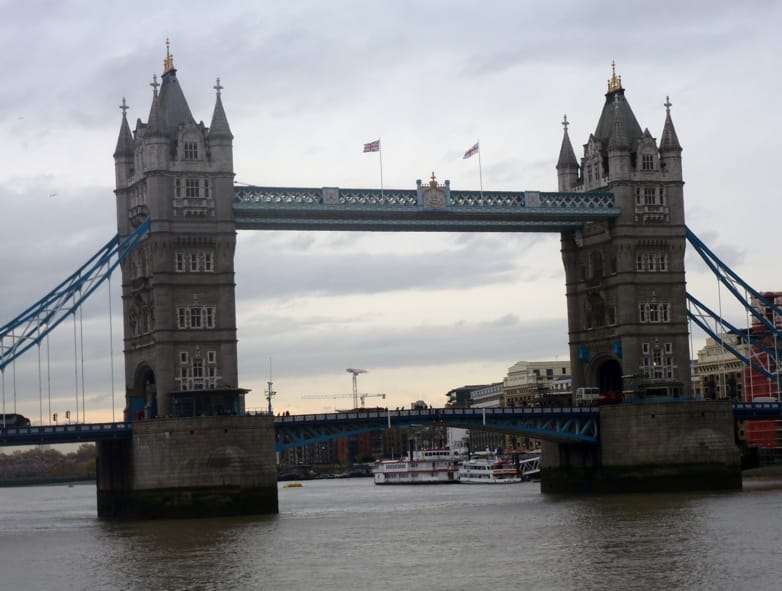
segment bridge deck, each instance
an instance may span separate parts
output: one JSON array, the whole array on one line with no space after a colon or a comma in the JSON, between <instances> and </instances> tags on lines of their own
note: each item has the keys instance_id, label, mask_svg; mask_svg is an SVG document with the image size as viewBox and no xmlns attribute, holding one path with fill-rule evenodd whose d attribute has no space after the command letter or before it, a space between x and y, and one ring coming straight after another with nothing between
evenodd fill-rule
<instances>
[{"instance_id":1,"label":"bridge deck","mask_svg":"<svg viewBox=\"0 0 782 591\"><path fill-rule=\"evenodd\" d=\"M620 212L611 193L575 193L484 191L451 191L448 184L434 189L420 185L413 190L346 189L333 187L313 188L296 188L241 186L235 187L233 209L238 229L346 230L381 231L461 231L484 232L531 231L554 232L581 227L587 221L616 218Z\"/></svg>"},{"instance_id":2,"label":"bridge deck","mask_svg":"<svg viewBox=\"0 0 782 591\"><path fill-rule=\"evenodd\" d=\"M444 408L413 410L392 410L311 414L274 417L278 451L364 432L386 429L392 427L414 427L439 423L450 426L522 433L538 438L556 441L569 441L593 444L599 442L599 407L560 408L556 407L518 408ZM0 428L0 447L7 446L92 442L114 439L128 439L132 437L132 422L80 424ZM782 403L733 403L733 410L736 420L782 420Z\"/></svg>"}]
</instances>

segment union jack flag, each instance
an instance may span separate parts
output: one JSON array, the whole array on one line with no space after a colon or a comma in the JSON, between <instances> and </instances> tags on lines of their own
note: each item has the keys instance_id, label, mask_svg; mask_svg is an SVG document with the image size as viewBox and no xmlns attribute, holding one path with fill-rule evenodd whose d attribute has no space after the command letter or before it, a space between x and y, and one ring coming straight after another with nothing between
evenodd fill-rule
<instances>
[{"instance_id":1,"label":"union jack flag","mask_svg":"<svg viewBox=\"0 0 782 591\"><path fill-rule=\"evenodd\" d=\"M364 143L363 152L378 152L380 149L380 139L368 143Z\"/></svg>"}]
</instances>

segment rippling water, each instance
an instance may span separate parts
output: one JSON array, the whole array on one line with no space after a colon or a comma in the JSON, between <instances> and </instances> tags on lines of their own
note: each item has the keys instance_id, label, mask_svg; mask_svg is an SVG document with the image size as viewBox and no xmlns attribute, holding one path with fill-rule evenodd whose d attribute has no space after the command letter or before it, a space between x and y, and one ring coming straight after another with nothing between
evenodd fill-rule
<instances>
[{"instance_id":1,"label":"rippling water","mask_svg":"<svg viewBox=\"0 0 782 591\"><path fill-rule=\"evenodd\" d=\"M370 479L306 481L302 488L280 488L280 515L267 517L122 523L101 522L96 518L94 485L0 488L0 589L28 590L49 589L198 590L202 589L367 590L594 590L775 590L782 587L782 476L766 480L746 479L744 491L735 493L553 497L540 495L538 484L404 487L375 486Z\"/></svg>"}]
</instances>

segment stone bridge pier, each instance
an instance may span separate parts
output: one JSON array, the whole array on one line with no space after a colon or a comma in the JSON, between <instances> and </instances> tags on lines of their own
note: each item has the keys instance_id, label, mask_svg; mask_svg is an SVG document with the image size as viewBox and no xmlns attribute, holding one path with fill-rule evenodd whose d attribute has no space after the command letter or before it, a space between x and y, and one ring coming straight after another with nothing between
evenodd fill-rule
<instances>
[{"instance_id":1,"label":"stone bridge pier","mask_svg":"<svg viewBox=\"0 0 782 591\"><path fill-rule=\"evenodd\" d=\"M600 413L600 446L591 445L544 443L541 465L541 491L548 493L573 492L637 492L691 490L740 489L742 485L740 452L735 442L735 421L730 401L691 401L616 405L602 407Z\"/></svg>"}]
</instances>

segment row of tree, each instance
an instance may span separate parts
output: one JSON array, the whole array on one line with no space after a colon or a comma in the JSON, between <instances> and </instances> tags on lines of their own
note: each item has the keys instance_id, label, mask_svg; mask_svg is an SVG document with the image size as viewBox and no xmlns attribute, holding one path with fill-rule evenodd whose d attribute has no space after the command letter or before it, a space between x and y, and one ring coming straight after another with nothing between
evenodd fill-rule
<instances>
[{"instance_id":1,"label":"row of tree","mask_svg":"<svg viewBox=\"0 0 782 591\"><path fill-rule=\"evenodd\" d=\"M94 479L96 467L96 453L94 444L82 444L75 452L63 453L55 449L47 448L43 446L24 450L16 450L9 454L0 453L0 485L9 485L40 482L57 482L61 481Z\"/></svg>"}]
</instances>

